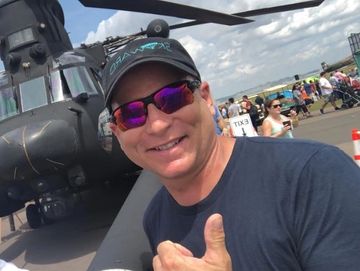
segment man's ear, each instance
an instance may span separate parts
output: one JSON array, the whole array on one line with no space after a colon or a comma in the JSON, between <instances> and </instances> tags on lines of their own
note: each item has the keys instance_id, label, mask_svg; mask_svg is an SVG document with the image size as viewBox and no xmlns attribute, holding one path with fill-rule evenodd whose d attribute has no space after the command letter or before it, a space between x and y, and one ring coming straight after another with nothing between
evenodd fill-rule
<instances>
[{"instance_id":1,"label":"man's ear","mask_svg":"<svg viewBox=\"0 0 360 271\"><path fill-rule=\"evenodd\" d=\"M200 90L200 96L204 99L208 106L209 110L211 114L211 115L215 115L214 104L213 98L212 98L209 84L207 84L209 83L205 81L201 83Z\"/></svg>"},{"instance_id":2,"label":"man's ear","mask_svg":"<svg viewBox=\"0 0 360 271\"><path fill-rule=\"evenodd\" d=\"M112 131L113 135L114 134L118 141L120 145L120 146L122 150L122 145L120 139L120 130L117 126L116 124L112 123L110 123L109 126Z\"/></svg>"},{"instance_id":3,"label":"man's ear","mask_svg":"<svg viewBox=\"0 0 360 271\"><path fill-rule=\"evenodd\" d=\"M200 90L200 96L206 101L208 105L212 105L213 103L213 102L210 91L210 87L208 83L208 82L205 81L201 83Z\"/></svg>"}]
</instances>

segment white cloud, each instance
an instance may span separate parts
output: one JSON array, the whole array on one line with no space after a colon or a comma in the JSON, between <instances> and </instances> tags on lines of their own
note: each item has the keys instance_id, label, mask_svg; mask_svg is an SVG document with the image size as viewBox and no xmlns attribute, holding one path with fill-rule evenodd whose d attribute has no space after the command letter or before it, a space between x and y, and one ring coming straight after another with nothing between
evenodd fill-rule
<instances>
[{"instance_id":1,"label":"white cloud","mask_svg":"<svg viewBox=\"0 0 360 271\"><path fill-rule=\"evenodd\" d=\"M179 39L180 43L184 46L187 51L189 51L194 61L197 61L199 58L204 46L203 45L201 42L201 41L195 39L191 36L186 36Z\"/></svg>"},{"instance_id":2,"label":"white cloud","mask_svg":"<svg viewBox=\"0 0 360 271\"><path fill-rule=\"evenodd\" d=\"M320 62L325 61L330 63L350 55L350 50L347 40L348 34L360 32L360 15L357 11L360 7L360 1L344 0L325 0L320 7L255 17L256 22L238 26L222 26L214 24L208 24L176 30L171 33L172 37L180 40L191 54L197 64L203 79L210 81L215 98L231 95L237 92L269 81L320 68ZM145 27L157 15L139 14L119 11L112 17L99 23L98 28L88 34L86 41L87 43L105 39L106 36L118 36L136 32ZM177 0L176 2L231 13L272 6L297 2L288 0L223 0L221 6L217 0ZM180 18L165 18L170 24L183 21Z\"/></svg>"},{"instance_id":3,"label":"white cloud","mask_svg":"<svg viewBox=\"0 0 360 271\"><path fill-rule=\"evenodd\" d=\"M255 30L260 35L264 35L271 34L276 31L278 31L279 25L280 25L279 22L275 21L272 22L266 25L261 26Z\"/></svg>"}]
</instances>

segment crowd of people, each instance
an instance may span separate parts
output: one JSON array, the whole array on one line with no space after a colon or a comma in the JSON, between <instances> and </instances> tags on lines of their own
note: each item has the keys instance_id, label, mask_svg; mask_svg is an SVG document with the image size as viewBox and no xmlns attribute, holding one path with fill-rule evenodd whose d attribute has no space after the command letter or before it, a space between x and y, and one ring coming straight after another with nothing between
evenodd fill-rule
<instances>
[{"instance_id":1,"label":"crowd of people","mask_svg":"<svg viewBox=\"0 0 360 271\"><path fill-rule=\"evenodd\" d=\"M290 111L289 115L282 117L289 118L293 122L296 115L296 126L298 123L298 118L301 114L304 119L312 116L310 108L316 102L321 101L320 113L324 114L325 107L330 103L335 110L342 109L335 103L338 99L342 100L342 107L349 106L345 103L350 100L354 103L350 105L359 104L360 81L357 79L358 75L357 69L352 69L347 76L343 71L337 71L329 73L321 72L319 79L305 80L296 82L292 87L292 93L295 106ZM269 124L272 123L276 126L269 118L264 122L258 118L263 111L266 118L270 113L281 112L281 96L271 100L265 100L257 95L254 102L250 101L247 95L244 95L241 100L236 102L233 97L229 98L227 102L219 107L221 113L221 117L225 120L242 114L249 113L254 129L258 132L261 125L261 135L270 135ZM274 110L271 106L274 102L280 106ZM283 133L287 138L292 136L291 130L289 133ZM277 120L280 124L280 119ZM224 122L225 126L226 128L226 122Z\"/></svg>"}]
</instances>

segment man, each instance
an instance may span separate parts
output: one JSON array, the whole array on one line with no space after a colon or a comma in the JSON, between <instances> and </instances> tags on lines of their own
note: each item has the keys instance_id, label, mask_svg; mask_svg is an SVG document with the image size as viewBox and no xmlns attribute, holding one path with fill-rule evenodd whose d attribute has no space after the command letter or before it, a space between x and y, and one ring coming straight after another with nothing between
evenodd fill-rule
<instances>
[{"instance_id":1,"label":"man","mask_svg":"<svg viewBox=\"0 0 360 271\"><path fill-rule=\"evenodd\" d=\"M336 98L335 96L335 92L333 91L333 87L331 84L325 77L326 71L325 73L324 71L320 73L319 85L321 89L322 97L324 98L324 102L321 108L320 109L321 114L324 114L324 109L326 105L330 102L332 106L333 106L335 110L339 110L340 108L337 107L335 103Z\"/></svg>"},{"instance_id":2,"label":"man","mask_svg":"<svg viewBox=\"0 0 360 271\"><path fill-rule=\"evenodd\" d=\"M255 130L258 131L257 126L257 120L259 116L257 107L254 105L252 103L249 99L247 95L243 95L241 104L242 112L247 113L249 114L252 124Z\"/></svg>"},{"instance_id":3,"label":"man","mask_svg":"<svg viewBox=\"0 0 360 271\"><path fill-rule=\"evenodd\" d=\"M106 104L113 118L111 128L126 155L140 166L155 173L163 185L148 207L144 219L144 227L154 253L153 266L155 270L335 270L358 270L360 263L360 170L348 156L334 147L318 143L297 140L289 141L258 137L229 138L215 135L209 107L210 89L206 88L193 61L181 44L174 40L159 38L148 38L131 42L111 59L104 70L104 85Z\"/></svg>"},{"instance_id":4,"label":"man","mask_svg":"<svg viewBox=\"0 0 360 271\"><path fill-rule=\"evenodd\" d=\"M231 118L237 116L239 116L241 111L241 108L239 104L235 103L234 98L232 97L228 99L228 100L230 104L228 110L228 114L230 119Z\"/></svg>"}]
</instances>

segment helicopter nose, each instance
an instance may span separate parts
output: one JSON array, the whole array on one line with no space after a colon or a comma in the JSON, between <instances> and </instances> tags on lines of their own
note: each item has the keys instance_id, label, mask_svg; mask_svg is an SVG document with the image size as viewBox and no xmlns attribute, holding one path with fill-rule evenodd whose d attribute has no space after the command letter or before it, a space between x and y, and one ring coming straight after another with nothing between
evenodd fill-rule
<instances>
[{"instance_id":1,"label":"helicopter nose","mask_svg":"<svg viewBox=\"0 0 360 271\"><path fill-rule=\"evenodd\" d=\"M8 132L0 137L0 180L25 180L25 178L40 176L43 174L49 174L67 166L75 160L79 149L79 142L76 130L63 120L50 120L26 125Z\"/></svg>"}]
</instances>

